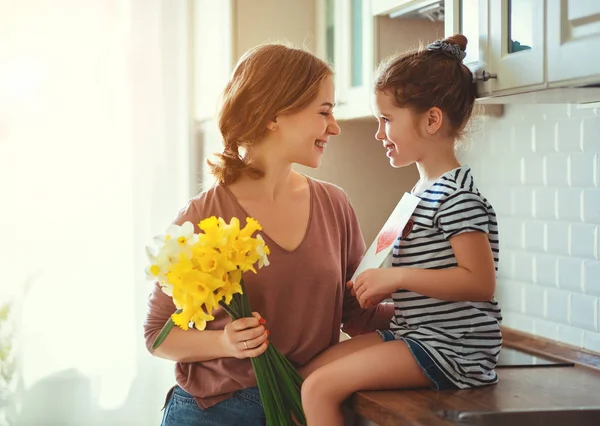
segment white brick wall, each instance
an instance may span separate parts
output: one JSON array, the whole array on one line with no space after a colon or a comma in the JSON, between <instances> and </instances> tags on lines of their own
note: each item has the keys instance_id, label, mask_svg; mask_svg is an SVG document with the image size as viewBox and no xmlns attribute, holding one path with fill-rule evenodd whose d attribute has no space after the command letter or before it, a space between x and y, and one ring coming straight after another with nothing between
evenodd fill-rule
<instances>
[{"instance_id":1,"label":"white brick wall","mask_svg":"<svg viewBox=\"0 0 600 426\"><path fill-rule=\"evenodd\" d=\"M600 352L600 255L599 251L600 223L600 109L582 109L569 105L507 105L503 117L476 124L460 156L463 162L470 165L480 189L497 210L500 233L500 265L497 294L502 307L506 326Z\"/></svg>"}]
</instances>

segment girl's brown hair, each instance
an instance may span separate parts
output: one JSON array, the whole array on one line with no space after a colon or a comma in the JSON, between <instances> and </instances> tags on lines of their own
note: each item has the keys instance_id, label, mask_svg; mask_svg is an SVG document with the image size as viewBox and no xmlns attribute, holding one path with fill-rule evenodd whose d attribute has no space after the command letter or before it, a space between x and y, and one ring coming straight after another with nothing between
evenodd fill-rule
<instances>
[{"instance_id":1,"label":"girl's brown hair","mask_svg":"<svg viewBox=\"0 0 600 426\"><path fill-rule=\"evenodd\" d=\"M379 92L393 93L395 101L399 107L408 107L419 113L423 113L433 107L440 107L448 122L448 134L453 137L460 137L472 113L476 94L476 88L471 71L462 62L468 41L466 37L461 34L457 34L437 43L437 48L421 48L389 58L380 65L375 78L375 90ZM457 45L459 49L453 48Z\"/></svg>"},{"instance_id":2,"label":"girl's brown hair","mask_svg":"<svg viewBox=\"0 0 600 426\"><path fill-rule=\"evenodd\" d=\"M264 44L253 48L244 54L237 64L231 78L225 88L222 97L222 105L219 116L219 127L223 139L224 149L222 153L217 155L217 161L208 161L212 174L222 183L229 184L235 182L243 172L254 179L264 176L264 172L251 163L249 159L240 155L239 148L248 148L265 137L267 133L267 124L279 115L295 112L305 107L315 99L324 80L333 74L328 64L306 51L289 47L282 44Z\"/></svg>"}]
</instances>

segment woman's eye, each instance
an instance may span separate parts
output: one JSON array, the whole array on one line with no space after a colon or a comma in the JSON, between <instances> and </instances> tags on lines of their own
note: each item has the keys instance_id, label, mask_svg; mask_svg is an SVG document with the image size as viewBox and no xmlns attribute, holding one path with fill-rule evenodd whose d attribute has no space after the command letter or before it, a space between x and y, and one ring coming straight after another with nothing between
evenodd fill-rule
<instances>
[{"instance_id":1,"label":"woman's eye","mask_svg":"<svg viewBox=\"0 0 600 426\"><path fill-rule=\"evenodd\" d=\"M385 117L382 117L382 121L385 123L388 123L389 121L389 119Z\"/></svg>"},{"instance_id":2,"label":"woman's eye","mask_svg":"<svg viewBox=\"0 0 600 426\"><path fill-rule=\"evenodd\" d=\"M329 116L330 114L330 112L321 112L320 114L324 116Z\"/></svg>"}]
</instances>

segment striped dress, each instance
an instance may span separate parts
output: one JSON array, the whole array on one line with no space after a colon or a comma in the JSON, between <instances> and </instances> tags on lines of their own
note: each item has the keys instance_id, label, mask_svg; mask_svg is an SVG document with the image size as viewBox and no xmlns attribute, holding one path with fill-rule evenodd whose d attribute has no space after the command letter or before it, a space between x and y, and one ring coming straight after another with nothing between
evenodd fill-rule
<instances>
[{"instance_id":1,"label":"striped dress","mask_svg":"<svg viewBox=\"0 0 600 426\"><path fill-rule=\"evenodd\" d=\"M431 357L444 374L459 388L468 388L496 383L498 379L494 370L502 344L502 337L499 327L502 319L500 307L495 299L485 302L455 302L439 300L406 290L400 289L392 295L395 307L395 314L391 322L390 329L398 339L410 339L419 344ZM411 218L412 231L409 226L395 244L392 254L392 266L433 269L442 269L456 267L457 263L449 241L451 237L466 232L483 232L487 234L493 252L496 271L498 270L498 232L496 216L492 207L476 188L469 167L463 166L444 174L423 192L414 194L421 199Z\"/></svg>"}]
</instances>

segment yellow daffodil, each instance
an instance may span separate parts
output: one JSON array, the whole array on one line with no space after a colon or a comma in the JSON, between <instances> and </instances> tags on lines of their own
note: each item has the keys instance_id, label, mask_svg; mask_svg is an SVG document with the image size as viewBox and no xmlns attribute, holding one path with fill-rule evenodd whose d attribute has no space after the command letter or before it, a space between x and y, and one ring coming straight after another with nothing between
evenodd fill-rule
<instances>
[{"instance_id":1,"label":"yellow daffodil","mask_svg":"<svg viewBox=\"0 0 600 426\"><path fill-rule=\"evenodd\" d=\"M201 221L198 226L202 232L194 235L194 225L190 222L185 222L181 226L171 225L164 236L156 237L154 241L159 247L158 253L148 249L147 253L150 263L146 270L147 279L158 281L163 291L171 297L178 311L172 317L173 323L186 330L191 322L197 328L203 330L207 322L213 319L212 313L222 303L229 304L234 294L243 292L241 282L243 272L250 271L256 273L255 264L260 268L268 265L269 250L261 236L251 237L255 232L262 229L258 222L251 218L246 218L246 226L240 229L240 221L234 217L228 224L225 220L213 216Z\"/></svg>"}]
</instances>

